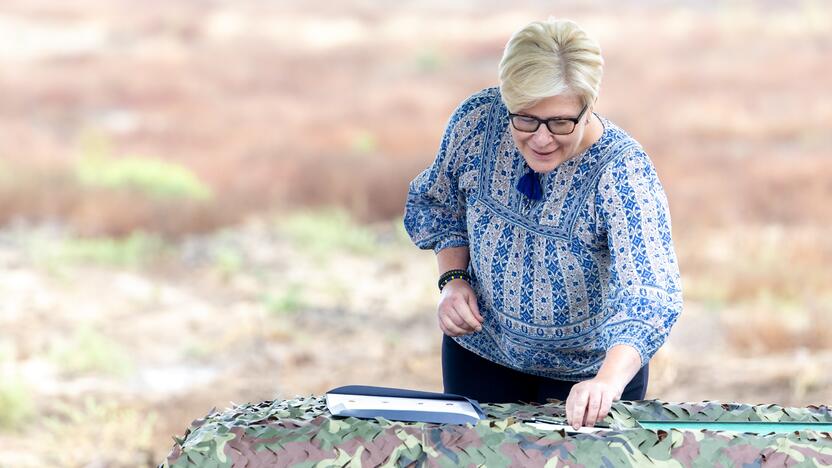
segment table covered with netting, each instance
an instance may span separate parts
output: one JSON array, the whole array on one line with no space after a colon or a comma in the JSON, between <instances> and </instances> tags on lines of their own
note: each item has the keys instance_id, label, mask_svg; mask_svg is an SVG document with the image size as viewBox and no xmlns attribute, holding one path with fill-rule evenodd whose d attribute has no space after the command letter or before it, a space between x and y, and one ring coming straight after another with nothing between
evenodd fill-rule
<instances>
[{"instance_id":1,"label":"table covered with netting","mask_svg":"<svg viewBox=\"0 0 832 468\"><path fill-rule=\"evenodd\" d=\"M553 400L545 404L481 404L487 417L476 424L455 425L390 421L382 418L371 419L339 418L331 416L322 395L239 405L225 410L214 410L205 417L194 421L181 438L177 437L170 453L162 465L167 467L352 466L434 466L438 467L483 466L611 467L626 466L832 466L832 433L810 429L757 434L696 428L686 423L684 428L648 429L641 427L639 421L720 422L801 423L832 423L832 411L826 406L791 408L774 405L723 404L712 402L672 404L654 400L616 402L605 421L611 430L589 434L543 429L530 425L529 421L542 418L556 420L564 416L563 403Z\"/></svg>"}]
</instances>

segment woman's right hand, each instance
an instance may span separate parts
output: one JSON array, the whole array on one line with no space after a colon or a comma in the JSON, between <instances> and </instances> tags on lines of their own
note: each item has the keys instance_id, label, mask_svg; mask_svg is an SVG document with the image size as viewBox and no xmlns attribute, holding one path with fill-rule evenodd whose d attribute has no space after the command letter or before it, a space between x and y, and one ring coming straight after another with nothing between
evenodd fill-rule
<instances>
[{"instance_id":1,"label":"woman's right hand","mask_svg":"<svg viewBox=\"0 0 832 468\"><path fill-rule=\"evenodd\" d=\"M438 305L438 320L440 328L444 334L452 337L469 334L482 329L483 318L480 314L475 293L473 289L468 282L462 279L455 279L446 284L443 288Z\"/></svg>"}]
</instances>

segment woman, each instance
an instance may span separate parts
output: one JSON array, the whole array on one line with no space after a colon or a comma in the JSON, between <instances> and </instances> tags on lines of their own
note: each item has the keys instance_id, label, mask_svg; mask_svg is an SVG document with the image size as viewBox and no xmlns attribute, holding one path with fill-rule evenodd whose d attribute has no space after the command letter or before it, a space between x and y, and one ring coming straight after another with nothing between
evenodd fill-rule
<instances>
[{"instance_id":1,"label":"woman","mask_svg":"<svg viewBox=\"0 0 832 468\"><path fill-rule=\"evenodd\" d=\"M607 414L614 399L643 399L646 391L649 359L664 342L682 307L681 287L666 197L651 161L638 143L612 122L594 113L603 67L599 46L575 22L551 19L530 24L510 37L500 64L500 85L474 93L457 108L447 126L435 162L410 183L403 223L417 247L436 251L440 273L439 327L443 332L442 358L444 390L486 402L566 400L567 419L573 427L592 426Z\"/></svg>"}]
</instances>

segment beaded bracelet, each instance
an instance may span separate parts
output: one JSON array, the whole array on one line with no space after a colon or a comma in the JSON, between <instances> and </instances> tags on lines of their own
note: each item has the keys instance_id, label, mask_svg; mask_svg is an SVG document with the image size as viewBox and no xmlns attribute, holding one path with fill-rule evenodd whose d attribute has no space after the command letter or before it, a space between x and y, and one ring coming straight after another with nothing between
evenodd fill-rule
<instances>
[{"instance_id":1,"label":"beaded bracelet","mask_svg":"<svg viewBox=\"0 0 832 468\"><path fill-rule=\"evenodd\" d=\"M438 286L440 291L441 292L445 285L451 281L457 279L462 279L470 283L470 276L466 270L458 269L454 269L446 272L441 275L438 282Z\"/></svg>"}]
</instances>

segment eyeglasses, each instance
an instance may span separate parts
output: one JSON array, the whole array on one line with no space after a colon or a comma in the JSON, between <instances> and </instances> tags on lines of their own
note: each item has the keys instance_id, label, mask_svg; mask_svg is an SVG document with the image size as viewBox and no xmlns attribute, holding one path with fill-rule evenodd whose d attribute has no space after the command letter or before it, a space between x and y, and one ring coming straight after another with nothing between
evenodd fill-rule
<instances>
[{"instance_id":1,"label":"eyeglasses","mask_svg":"<svg viewBox=\"0 0 832 468\"><path fill-rule=\"evenodd\" d=\"M545 124L547 128L552 134L559 135L567 135L572 133L589 106L585 105L577 117L573 118L565 118L561 117L549 119L539 119L535 117L521 114L510 113L509 118L514 128L519 131L528 133L532 133L536 132L541 124Z\"/></svg>"}]
</instances>

